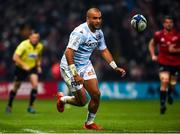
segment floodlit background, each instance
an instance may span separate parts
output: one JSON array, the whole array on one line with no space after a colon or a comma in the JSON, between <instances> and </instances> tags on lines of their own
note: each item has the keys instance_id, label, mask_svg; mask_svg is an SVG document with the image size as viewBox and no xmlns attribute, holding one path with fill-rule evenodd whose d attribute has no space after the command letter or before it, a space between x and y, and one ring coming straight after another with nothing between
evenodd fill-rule
<instances>
[{"instance_id":1,"label":"floodlit background","mask_svg":"<svg viewBox=\"0 0 180 134\"><path fill-rule=\"evenodd\" d=\"M121 78L107 65L96 50L91 58L99 81L99 87L101 91L102 100L106 100L113 99L113 101L102 101L97 120L101 124L108 130L103 132L165 132L180 132L179 112L180 84L177 84L174 92L175 104L169 108L164 118L159 115L159 88L158 67L157 63L152 62L150 56L148 49L148 42L152 37L154 32L162 28L162 20L165 15L170 15L174 18L175 26L179 31L180 27L180 4L179 0L28 0L0 0L0 132L33 132L31 133L52 132L87 132L83 130L79 131L82 127L83 122L85 118L87 109L78 109L70 107L64 116L58 114L55 105L55 95L57 91L62 91L68 95L68 91L59 73L59 63L68 42L69 36L72 30L80 24L85 22L87 9L91 7L97 7L102 11L103 23L102 29L104 33L107 46L110 50L117 64L125 68L127 72L126 77ZM8 93L12 87L14 65L12 60L12 56L15 49L20 42L27 38L31 29L34 29L40 33L44 49L42 63L43 72L40 76L40 81L38 89L38 100L43 99L51 99L38 101L37 100L36 107L39 112L36 116L28 115L25 110L31 87L30 83L24 81L16 97L12 116L8 116L3 113L7 102ZM131 28L130 21L134 14L140 14L144 15L148 22L146 31L138 33ZM83 112L83 116L79 113ZM21 101L23 99L26 101Z\"/></svg>"},{"instance_id":2,"label":"floodlit background","mask_svg":"<svg viewBox=\"0 0 180 134\"><path fill-rule=\"evenodd\" d=\"M164 15L172 15L175 20L176 26L179 27L180 25L179 19L180 15L179 8L180 10L179 0L172 0L174 1L166 0L161 1L153 0L92 0L88 1L82 0L52 0L54 1L46 0L32 0L28 2L25 0L20 0L16 1L12 0L1 1L0 6L0 19L1 17L0 26L1 30L0 35L0 81L9 81L13 79L13 74L14 66L11 58L14 50L21 41L26 38L29 33L30 28L36 29L41 34L41 40L45 47L43 57L43 68L46 73L43 73L42 80L48 80L52 81L58 77L53 75L51 69L54 64L59 62L67 44L70 33L74 28L85 21L86 10L91 7L98 7L102 11L103 17L103 29L107 45L111 51L117 63L127 69L127 77L122 80L133 81L131 80L139 81L146 80L150 81L158 79L157 74L157 66L151 61L148 49L148 42L152 36L154 31L158 30L162 27L161 22ZM104 62L98 55L96 52L92 58L97 73L100 80L119 80L119 78ZM137 34L130 26L130 18L137 13L142 14L147 18L148 26L145 32Z\"/></svg>"},{"instance_id":3,"label":"floodlit background","mask_svg":"<svg viewBox=\"0 0 180 134\"><path fill-rule=\"evenodd\" d=\"M119 86L121 86L122 91L134 88L143 92L150 92L150 95L154 95L157 96L158 92L158 84L159 80L158 75L158 65L151 61L150 55L148 49L148 42L152 37L154 32L162 28L162 20L165 15L171 15L174 19L176 28L180 29L180 24L179 20L180 14L177 9L180 9L180 2L177 0L172 1L168 0L159 1L155 0L93 0L89 1L81 0L52 0L54 1L46 0L32 0L28 2L25 0L20 0L16 1L12 0L8 0L4 1L1 1L0 8L0 19L1 17L0 25L1 29L0 36L0 81L5 82L11 82L13 79L14 65L12 61L12 56L15 49L20 42L28 37L30 30L34 29L40 33L41 37L41 41L44 45L43 60L42 62L43 72L40 76L41 82L48 81L58 83L57 87L65 91L64 85L59 83L62 79L59 72L59 63L62 56L67 45L70 33L77 26L85 21L86 17L86 11L91 7L98 7L102 11L103 17L103 24L102 29L104 32L106 43L118 65L123 67L126 69L127 73L126 77L120 78L101 57L96 50L91 58L98 77L98 80L105 83L105 87L114 86L114 83L112 85L106 84L107 82L121 82L116 86L119 90ZM137 13L145 16L148 23L147 29L143 33L138 33L131 28L130 21L133 15L137 14ZM134 97L130 94L130 98L135 98L138 94L137 90ZM137 84L138 81L146 86L144 88L141 84ZM127 85L132 81L134 84ZM1 85L1 90L5 90ZM177 91L176 96L180 95ZM153 85L149 83L153 81ZM8 86L9 89L12 86ZM145 99L148 96L144 96Z\"/></svg>"}]
</instances>

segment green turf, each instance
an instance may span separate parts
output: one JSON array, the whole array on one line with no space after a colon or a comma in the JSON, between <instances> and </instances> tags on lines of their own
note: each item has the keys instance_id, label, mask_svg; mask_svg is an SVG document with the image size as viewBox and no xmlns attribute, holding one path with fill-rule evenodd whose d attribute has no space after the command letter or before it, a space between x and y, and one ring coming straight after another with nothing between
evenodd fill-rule
<instances>
[{"instance_id":1,"label":"green turf","mask_svg":"<svg viewBox=\"0 0 180 134\"><path fill-rule=\"evenodd\" d=\"M172 106L167 105L167 111L165 115L159 115L159 101L153 101L141 100L137 101L133 100L124 100L126 101L119 100L113 101L102 101L98 112L96 118L97 123L104 127L104 130L99 132L117 133L121 132L180 132L180 101L176 101ZM43 132L41 133L52 133L69 132L73 133L73 132L77 133L84 132L82 133L88 132L86 133L98 132L96 131L83 130L82 126L86 117L86 113L87 109L86 107L80 108L71 106L66 108L64 113L58 113L56 110L56 104L55 100L48 100L44 101L39 99L36 103L36 107L37 113L35 114L30 114L26 112L26 109L28 101L20 101L15 100L13 109L13 113L9 114L5 114L5 107L7 102L0 100L0 132L7 133L18 132L24 133L28 132L37 133Z\"/></svg>"}]
</instances>

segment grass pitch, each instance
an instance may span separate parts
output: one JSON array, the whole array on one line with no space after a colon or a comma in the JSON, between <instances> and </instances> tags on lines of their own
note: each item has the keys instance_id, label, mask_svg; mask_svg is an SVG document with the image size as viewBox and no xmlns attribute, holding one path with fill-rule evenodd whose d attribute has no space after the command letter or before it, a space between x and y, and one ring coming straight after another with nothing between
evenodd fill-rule
<instances>
[{"instance_id":1,"label":"grass pitch","mask_svg":"<svg viewBox=\"0 0 180 134\"><path fill-rule=\"evenodd\" d=\"M180 101L176 100L173 106L167 105L167 110L164 115L160 115L159 110L159 100L121 100L105 101L101 101L100 107L95 120L97 124L101 125L104 129L103 131L99 131L85 130L82 127L86 118L87 111L87 107L82 107L66 106L64 113L58 113L56 109L56 100L37 100L35 106L37 113L35 114L30 114L26 112L28 100L15 100L13 108L13 112L10 114L5 114L5 109L7 102L0 100L0 132L5 133L98 133L96 132L105 133L119 133L138 132L136 133L145 132L151 133L156 132L166 132L168 133L173 132L180 133Z\"/></svg>"}]
</instances>

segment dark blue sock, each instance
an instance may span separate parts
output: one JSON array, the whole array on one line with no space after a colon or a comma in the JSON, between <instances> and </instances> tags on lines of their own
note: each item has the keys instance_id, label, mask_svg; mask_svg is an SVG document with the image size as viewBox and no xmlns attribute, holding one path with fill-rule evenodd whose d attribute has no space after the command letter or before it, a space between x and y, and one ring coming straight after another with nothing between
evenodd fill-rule
<instances>
[{"instance_id":1,"label":"dark blue sock","mask_svg":"<svg viewBox=\"0 0 180 134\"><path fill-rule=\"evenodd\" d=\"M165 106L166 100L166 91L160 91L160 104L161 106Z\"/></svg>"},{"instance_id":2,"label":"dark blue sock","mask_svg":"<svg viewBox=\"0 0 180 134\"><path fill-rule=\"evenodd\" d=\"M29 105L32 106L36 98L37 94L37 89L32 89L31 92L30 96L30 100Z\"/></svg>"},{"instance_id":3,"label":"dark blue sock","mask_svg":"<svg viewBox=\"0 0 180 134\"><path fill-rule=\"evenodd\" d=\"M172 98L172 93L174 89L174 86L170 85L168 89L168 96L171 96Z\"/></svg>"},{"instance_id":4,"label":"dark blue sock","mask_svg":"<svg viewBox=\"0 0 180 134\"><path fill-rule=\"evenodd\" d=\"M11 90L9 94L9 98L8 105L10 107L12 107L12 104L15 97L16 96L16 92L12 90Z\"/></svg>"}]
</instances>

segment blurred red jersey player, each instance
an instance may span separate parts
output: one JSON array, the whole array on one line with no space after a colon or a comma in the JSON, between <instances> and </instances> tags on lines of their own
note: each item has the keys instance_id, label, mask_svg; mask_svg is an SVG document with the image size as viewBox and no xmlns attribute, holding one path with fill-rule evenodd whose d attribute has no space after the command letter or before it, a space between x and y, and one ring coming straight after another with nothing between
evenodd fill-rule
<instances>
[{"instance_id":1,"label":"blurred red jersey player","mask_svg":"<svg viewBox=\"0 0 180 134\"><path fill-rule=\"evenodd\" d=\"M160 102L161 106L160 110L161 114L164 114L166 110L166 97L168 94L168 103L170 104L174 103L173 102L172 92L177 82L177 76L180 70L180 35L173 26L174 26L173 20L170 16L166 16L163 21L163 26L164 28L160 31L155 32L154 37L150 40L149 45L149 50L153 61L157 61L159 65L159 75L161 83L160 90ZM158 57L155 53L155 48L158 47ZM168 93L166 93L167 91L168 89Z\"/></svg>"}]
</instances>

